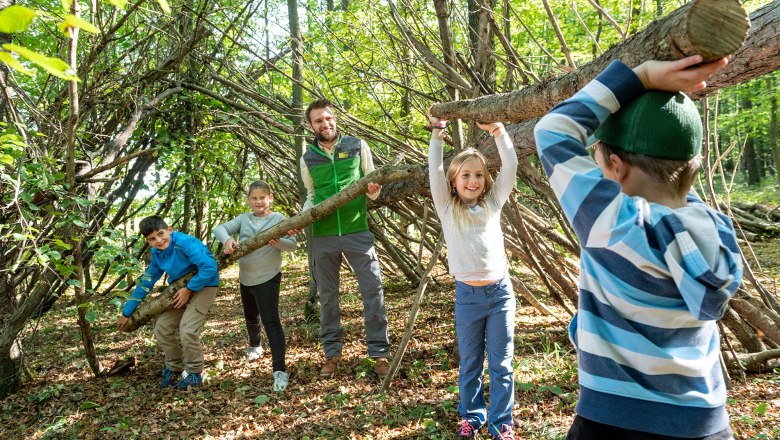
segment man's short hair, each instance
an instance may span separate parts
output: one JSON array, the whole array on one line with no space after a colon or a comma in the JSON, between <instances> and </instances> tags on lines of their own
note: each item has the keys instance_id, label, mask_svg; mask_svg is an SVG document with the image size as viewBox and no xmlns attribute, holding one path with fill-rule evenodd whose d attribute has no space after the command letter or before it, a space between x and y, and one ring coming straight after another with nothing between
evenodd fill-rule
<instances>
[{"instance_id":1,"label":"man's short hair","mask_svg":"<svg viewBox=\"0 0 780 440\"><path fill-rule=\"evenodd\" d=\"M159 216L153 215L154 216L149 216L141 220L139 227L140 234L146 237L160 229L167 229L168 227L167 223Z\"/></svg>"},{"instance_id":2,"label":"man's short hair","mask_svg":"<svg viewBox=\"0 0 780 440\"><path fill-rule=\"evenodd\" d=\"M697 155L691 159L663 159L643 154L626 151L618 147L612 146L603 141L597 141L595 154L601 154L603 161L608 168L612 165L609 159L611 154L615 154L623 161L642 170L649 176L659 182L670 192L677 195L686 195L691 188L701 165L701 156Z\"/></svg>"},{"instance_id":3,"label":"man's short hair","mask_svg":"<svg viewBox=\"0 0 780 440\"><path fill-rule=\"evenodd\" d=\"M318 109L329 108L334 111L334 106L330 100L326 98L320 98L310 103L305 112L305 117L307 122L311 123L309 117L312 110Z\"/></svg>"}]
</instances>

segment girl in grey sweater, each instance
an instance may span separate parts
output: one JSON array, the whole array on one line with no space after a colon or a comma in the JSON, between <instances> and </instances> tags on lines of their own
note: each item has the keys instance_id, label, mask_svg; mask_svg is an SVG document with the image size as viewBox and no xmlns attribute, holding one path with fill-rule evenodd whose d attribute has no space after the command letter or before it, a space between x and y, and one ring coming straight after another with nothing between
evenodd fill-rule
<instances>
[{"instance_id":1,"label":"girl in grey sweater","mask_svg":"<svg viewBox=\"0 0 780 440\"><path fill-rule=\"evenodd\" d=\"M289 378L285 364L285 335L280 321L278 309L282 262L281 251L293 252L297 245L294 237L286 237L271 241L265 246L239 259L239 273L241 297L249 341L249 346L245 351L247 358L253 360L262 356L260 328L264 327L271 350L275 391L285 391ZM272 211L273 194L269 185L262 181L255 181L250 185L247 196L247 202L252 212L242 214L214 229L214 236L224 244L224 254L232 254L240 243L277 224L286 219L283 214ZM238 243L231 237L238 235Z\"/></svg>"}]
</instances>

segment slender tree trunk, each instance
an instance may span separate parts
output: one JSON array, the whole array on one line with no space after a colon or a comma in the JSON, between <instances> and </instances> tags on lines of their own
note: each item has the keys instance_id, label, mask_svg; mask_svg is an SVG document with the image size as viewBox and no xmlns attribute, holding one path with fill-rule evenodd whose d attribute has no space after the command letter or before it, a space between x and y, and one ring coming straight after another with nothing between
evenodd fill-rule
<instances>
[{"instance_id":1,"label":"slender tree trunk","mask_svg":"<svg viewBox=\"0 0 780 440\"><path fill-rule=\"evenodd\" d=\"M760 173L759 169L758 158L754 136L747 129L743 130L743 135L746 137L743 150L743 165L746 175L746 181L749 186L756 186L760 181ZM742 99L742 108L748 112L752 109L753 104L749 96L747 96Z\"/></svg>"},{"instance_id":2,"label":"slender tree trunk","mask_svg":"<svg viewBox=\"0 0 780 440\"><path fill-rule=\"evenodd\" d=\"M439 28L440 39L443 49L443 56L445 64L453 69L456 69L456 59L450 23L451 3L447 0L434 0L434 4L436 11ZM460 119L452 120L452 127L451 131L453 142L453 148L458 152L463 146L463 125ZM450 100L456 101L460 100L459 89L447 84L447 90Z\"/></svg>"},{"instance_id":3,"label":"slender tree trunk","mask_svg":"<svg viewBox=\"0 0 780 440\"><path fill-rule=\"evenodd\" d=\"M81 332L82 342L88 362L92 371L96 376L101 374L102 368L96 352L91 330L91 325L86 317L86 304L84 268L82 251L85 245L82 232L77 225L73 224L70 229L71 239L75 269L71 279L77 305L77 319ZM79 118L79 105L78 82L72 79L68 84L70 107L67 130L67 149L66 178L70 188L70 194L74 199L77 195L77 185L75 177L75 150L76 134ZM71 69L77 72L77 53L79 32L79 28L68 28L69 40L68 59ZM75 17L80 17L80 6L78 1L74 1L71 6L71 12ZM77 217L81 216L79 205L72 202L72 214Z\"/></svg>"},{"instance_id":4,"label":"slender tree trunk","mask_svg":"<svg viewBox=\"0 0 780 440\"><path fill-rule=\"evenodd\" d=\"M772 156L774 175L778 185L780 185L780 142L778 142L778 98L776 77L770 76L767 80L767 90L770 95L770 115L769 140L769 145Z\"/></svg>"},{"instance_id":5,"label":"slender tree trunk","mask_svg":"<svg viewBox=\"0 0 780 440\"><path fill-rule=\"evenodd\" d=\"M21 373L23 369L23 360L20 342L17 337L18 333L13 331L9 331L9 319L16 310L17 305L17 293L13 283L13 274L9 271L3 269L0 273L0 401L21 387ZM3 109L10 113L15 111L10 100L13 95L12 91L3 87L3 105L8 107ZM15 4L15 0L0 0L0 11ZM3 84L6 84L7 67L3 64L0 68L0 74ZM9 267L10 261L6 260L6 256L0 253L0 267L5 268ZM0 34L0 43L8 43L12 40L10 34ZM13 117L9 113L9 118Z\"/></svg>"},{"instance_id":6,"label":"slender tree trunk","mask_svg":"<svg viewBox=\"0 0 780 440\"><path fill-rule=\"evenodd\" d=\"M296 173L298 190L302 206L307 196L307 191L301 179L300 160L306 149L305 132L304 124L309 122L303 120L304 111L303 96L303 65L304 61L303 54L304 46L300 28L300 23L298 12L297 1L293 0L287 1L292 53L292 106L292 114L290 118L294 127L293 142L295 150L296 163ZM313 266L311 247L312 227L305 228L309 280L308 287L309 291L306 304L304 306L304 317L311 322L318 322L318 310L317 303L319 299L317 287L313 272ZM328 4L329 11L333 11L333 3L331 0Z\"/></svg>"}]
</instances>

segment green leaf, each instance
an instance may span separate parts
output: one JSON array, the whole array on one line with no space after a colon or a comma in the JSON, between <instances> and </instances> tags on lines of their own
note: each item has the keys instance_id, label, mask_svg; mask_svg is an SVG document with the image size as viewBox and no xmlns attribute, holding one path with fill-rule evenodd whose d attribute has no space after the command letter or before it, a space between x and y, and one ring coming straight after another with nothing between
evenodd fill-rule
<instances>
[{"instance_id":1,"label":"green leaf","mask_svg":"<svg viewBox=\"0 0 780 440\"><path fill-rule=\"evenodd\" d=\"M14 159L12 156L5 154L1 154L0 157L0 163L3 163L9 165L13 165L14 163Z\"/></svg>"},{"instance_id":2,"label":"green leaf","mask_svg":"<svg viewBox=\"0 0 780 440\"><path fill-rule=\"evenodd\" d=\"M125 7L127 3L127 0L109 0L109 3L123 10L124 10Z\"/></svg>"},{"instance_id":3,"label":"green leaf","mask_svg":"<svg viewBox=\"0 0 780 440\"><path fill-rule=\"evenodd\" d=\"M97 313L92 308L85 313L85 319L90 323L94 323L97 318Z\"/></svg>"},{"instance_id":4,"label":"green leaf","mask_svg":"<svg viewBox=\"0 0 780 440\"><path fill-rule=\"evenodd\" d=\"M266 403L270 401L270 397L266 395L262 394L258 396L257 396L255 400L255 404L259 405L263 405Z\"/></svg>"},{"instance_id":5,"label":"green leaf","mask_svg":"<svg viewBox=\"0 0 780 440\"><path fill-rule=\"evenodd\" d=\"M82 285L80 280L72 279L67 281L67 284L73 286L79 287Z\"/></svg>"},{"instance_id":6,"label":"green leaf","mask_svg":"<svg viewBox=\"0 0 780 440\"><path fill-rule=\"evenodd\" d=\"M30 69L21 64L19 61L8 52L0 51L0 61L2 61L6 64L11 68L19 72L29 76L33 76L35 72L33 69Z\"/></svg>"},{"instance_id":7,"label":"green leaf","mask_svg":"<svg viewBox=\"0 0 780 440\"><path fill-rule=\"evenodd\" d=\"M59 29L67 35L67 28L75 28L83 30L91 33L96 34L100 33L100 30L89 22L83 19L72 14L66 14L63 22L58 25Z\"/></svg>"},{"instance_id":8,"label":"green leaf","mask_svg":"<svg viewBox=\"0 0 780 440\"><path fill-rule=\"evenodd\" d=\"M35 11L26 7L17 5L12 5L0 10L0 33L5 33L10 34L22 32L27 30L36 14Z\"/></svg>"},{"instance_id":9,"label":"green leaf","mask_svg":"<svg viewBox=\"0 0 780 440\"><path fill-rule=\"evenodd\" d=\"M51 259L58 260L61 258L61 254L60 253L56 251L50 250L51 251L47 251L46 253Z\"/></svg>"},{"instance_id":10,"label":"green leaf","mask_svg":"<svg viewBox=\"0 0 780 440\"><path fill-rule=\"evenodd\" d=\"M157 0L161 8L166 14L170 14L171 13L171 9L169 5L167 0Z\"/></svg>"},{"instance_id":11,"label":"green leaf","mask_svg":"<svg viewBox=\"0 0 780 440\"><path fill-rule=\"evenodd\" d=\"M72 247L73 246L69 244L64 242L60 239L59 238L55 238L54 241L55 244L59 247L66 250L70 250Z\"/></svg>"},{"instance_id":12,"label":"green leaf","mask_svg":"<svg viewBox=\"0 0 780 440\"><path fill-rule=\"evenodd\" d=\"M115 306L117 308L121 308L123 304L123 302L120 298L114 297L110 302L110 304Z\"/></svg>"},{"instance_id":13,"label":"green leaf","mask_svg":"<svg viewBox=\"0 0 780 440\"><path fill-rule=\"evenodd\" d=\"M49 57L12 43L8 43L1 46L6 50L16 52L21 56L29 60L46 71L55 76L68 81L74 80L80 83L80 80L72 69L64 61L57 58Z\"/></svg>"},{"instance_id":14,"label":"green leaf","mask_svg":"<svg viewBox=\"0 0 780 440\"><path fill-rule=\"evenodd\" d=\"M758 415L763 416L766 414L767 408L767 403L765 402L760 402L753 411L754 413Z\"/></svg>"},{"instance_id":15,"label":"green leaf","mask_svg":"<svg viewBox=\"0 0 780 440\"><path fill-rule=\"evenodd\" d=\"M79 406L80 410L86 410L100 407L100 405L94 402L89 401L85 401Z\"/></svg>"}]
</instances>

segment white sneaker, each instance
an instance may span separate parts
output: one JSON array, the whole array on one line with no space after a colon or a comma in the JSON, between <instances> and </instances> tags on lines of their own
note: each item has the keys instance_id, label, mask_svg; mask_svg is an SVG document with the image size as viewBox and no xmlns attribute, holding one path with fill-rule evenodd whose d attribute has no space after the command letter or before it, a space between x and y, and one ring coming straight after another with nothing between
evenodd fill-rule
<instances>
[{"instance_id":1,"label":"white sneaker","mask_svg":"<svg viewBox=\"0 0 780 440\"><path fill-rule=\"evenodd\" d=\"M289 374L283 371L277 371L273 372L274 380L273 390L279 392L284 392L288 386Z\"/></svg>"},{"instance_id":2,"label":"white sneaker","mask_svg":"<svg viewBox=\"0 0 780 440\"><path fill-rule=\"evenodd\" d=\"M262 357L264 352L262 346L254 347L249 346L245 350L245 354L248 361L253 361L261 357Z\"/></svg>"}]
</instances>

